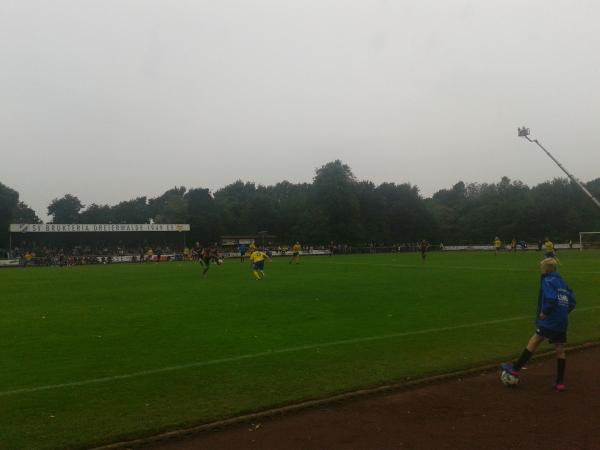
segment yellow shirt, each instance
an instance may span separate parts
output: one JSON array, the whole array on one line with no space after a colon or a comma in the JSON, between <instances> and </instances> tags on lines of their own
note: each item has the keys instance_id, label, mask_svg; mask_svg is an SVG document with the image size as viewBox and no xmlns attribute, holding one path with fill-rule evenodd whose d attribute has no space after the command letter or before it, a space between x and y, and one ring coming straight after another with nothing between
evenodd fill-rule
<instances>
[{"instance_id":1,"label":"yellow shirt","mask_svg":"<svg viewBox=\"0 0 600 450\"><path fill-rule=\"evenodd\" d=\"M293 252L300 252L301 250L301 245L299 244L294 244L292 248Z\"/></svg>"},{"instance_id":2,"label":"yellow shirt","mask_svg":"<svg viewBox=\"0 0 600 450\"><path fill-rule=\"evenodd\" d=\"M544 245L546 250L546 251L551 252L549 251L554 251L554 246L553 242L549 241L546 241Z\"/></svg>"},{"instance_id":3,"label":"yellow shirt","mask_svg":"<svg viewBox=\"0 0 600 450\"><path fill-rule=\"evenodd\" d=\"M148 249L147 254L147 256L151 256L153 255L153 251L152 249Z\"/></svg>"},{"instance_id":4,"label":"yellow shirt","mask_svg":"<svg viewBox=\"0 0 600 450\"><path fill-rule=\"evenodd\" d=\"M496 248L500 248L501 246L501 241L499 240L495 240L495 246Z\"/></svg>"},{"instance_id":5,"label":"yellow shirt","mask_svg":"<svg viewBox=\"0 0 600 450\"><path fill-rule=\"evenodd\" d=\"M268 256L264 253L260 251L254 251L250 256L250 261L253 262L253 263L262 261L266 259L267 257Z\"/></svg>"}]
</instances>

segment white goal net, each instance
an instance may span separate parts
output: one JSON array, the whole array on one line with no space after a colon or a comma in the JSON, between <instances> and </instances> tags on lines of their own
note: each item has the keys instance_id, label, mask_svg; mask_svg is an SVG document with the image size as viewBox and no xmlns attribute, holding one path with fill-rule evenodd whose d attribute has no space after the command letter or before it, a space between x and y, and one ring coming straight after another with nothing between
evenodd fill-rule
<instances>
[{"instance_id":1,"label":"white goal net","mask_svg":"<svg viewBox=\"0 0 600 450\"><path fill-rule=\"evenodd\" d=\"M600 249L600 231L595 232L580 232L580 250L596 249Z\"/></svg>"}]
</instances>

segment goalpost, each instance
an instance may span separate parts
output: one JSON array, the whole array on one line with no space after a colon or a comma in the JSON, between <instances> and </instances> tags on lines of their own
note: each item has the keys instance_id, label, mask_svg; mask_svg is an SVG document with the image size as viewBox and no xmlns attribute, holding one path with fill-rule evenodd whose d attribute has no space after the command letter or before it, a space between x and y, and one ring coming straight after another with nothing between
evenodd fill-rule
<instances>
[{"instance_id":1,"label":"goalpost","mask_svg":"<svg viewBox=\"0 0 600 450\"><path fill-rule=\"evenodd\" d=\"M579 232L580 240L580 251L583 251L585 249L600 249L600 230L595 232Z\"/></svg>"}]
</instances>

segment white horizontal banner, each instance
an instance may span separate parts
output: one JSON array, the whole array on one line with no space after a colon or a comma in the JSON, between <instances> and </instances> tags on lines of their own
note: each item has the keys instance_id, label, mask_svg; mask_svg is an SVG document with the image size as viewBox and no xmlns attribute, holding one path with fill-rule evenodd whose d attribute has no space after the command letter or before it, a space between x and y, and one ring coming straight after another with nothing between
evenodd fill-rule
<instances>
[{"instance_id":1,"label":"white horizontal banner","mask_svg":"<svg viewBox=\"0 0 600 450\"><path fill-rule=\"evenodd\" d=\"M0 267L6 267L15 266L19 266L20 262L19 259L0 259Z\"/></svg>"},{"instance_id":2,"label":"white horizontal banner","mask_svg":"<svg viewBox=\"0 0 600 450\"><path fill-rule=\"evenodd\" d=\"M11 224L9 230L14 233L63 233L86 232L181 232L190 230L190 224Z\"/></svg>"}]
</instances>

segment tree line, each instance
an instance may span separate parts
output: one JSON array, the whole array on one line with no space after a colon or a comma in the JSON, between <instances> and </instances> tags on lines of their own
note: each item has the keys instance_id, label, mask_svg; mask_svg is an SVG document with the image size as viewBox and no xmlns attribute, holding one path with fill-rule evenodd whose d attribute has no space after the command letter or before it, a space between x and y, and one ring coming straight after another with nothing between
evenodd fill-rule
<instances>
[{"instance_id":1,"label":"tree line","mask_svg":"<svg viewBox=\"0 0 600 450\"><path fill-rule=\"evenodd\" d=\"M369 181L357 180L349 166L336 159L317 169L311 183L292 183L285 181L269 186L258 185L252 182L237 181L213 192L204 188L175 187L154 198L140 197L111 205L90 204L86 207L73 193L54 199L46 210L53 223L185 223L191 224L190 240L206 243L218 241L221 235L254 235L264 230L276 237L275 241L287 243L298 240L303 243L317 245L329 243L392 245L425 239L446 244L489 243L496 235L507 241L514 237L531 242L549 236L558 241L576 240L580 231L600 230L600 212L578 187L566 179L558 178L530 187L521 182L504 177L497 183L465 183L460 181L450 188L440 190L429 198L423 198L417 186L407 183L384 183L377 185ZM41 223L37 214L19 199L19 193L0 182L0 233L6 243L8 223ZM600 177L585 185L591 192L600 197Z\"/></svg>"}]
</instances>

